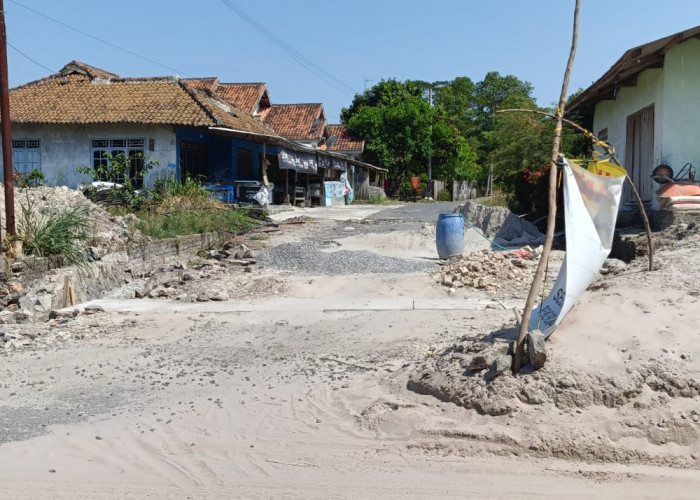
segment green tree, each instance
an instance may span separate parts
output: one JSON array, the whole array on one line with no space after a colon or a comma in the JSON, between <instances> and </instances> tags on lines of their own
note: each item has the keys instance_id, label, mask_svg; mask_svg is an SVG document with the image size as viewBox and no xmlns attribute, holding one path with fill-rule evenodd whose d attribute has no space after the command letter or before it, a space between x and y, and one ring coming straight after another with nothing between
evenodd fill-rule
<instances>
[{"instance_id":1,"label":"green tree","mask_svg":"<svg viewBox=\"0 0 700 500\"><path fill-rule=\"evenodd\" d=\"M455 172L465 175L474 167L470 163L469 147L460 135L458 130L446 120L446 114L438 107L431 107L424 97L425 83L420 82L388 80L379 83L361 95L357 95L350 107L343 110L340 116L350 131L365 138L366 144L362 159L389 169L389 176L395 179L409 175L416 175L427 172L427 159L432 158L435 171L442 176L453 177Z\"/></svg>"}]
</instances>

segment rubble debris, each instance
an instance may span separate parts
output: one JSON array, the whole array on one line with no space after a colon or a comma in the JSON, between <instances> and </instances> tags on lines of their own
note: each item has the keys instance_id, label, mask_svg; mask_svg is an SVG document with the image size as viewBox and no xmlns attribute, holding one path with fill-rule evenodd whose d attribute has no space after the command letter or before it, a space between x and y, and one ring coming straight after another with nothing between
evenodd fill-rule
<instances>
[{"instance_id":1,"label":"rubble debris","mask_svg":"<svg viewBox=\"0 0 700 500\"><path fill-rule=\"evenodd\" d=\"M469 201L462 207L461 212L467 220L488 237L500 244L512 246L523 245L538 245L544 242L544 236L533 224L511 212L508 208L496 206L490 207Z\"/></svg>"},{"instance_id":2,"label":"rubble debris","mask_svg":"<svg viewBox=\"0 0 700 500\"><path fill-rule=\"evenodd\" d=\"M534 250L526 246L519 252L484 250L449 259L435 275L437 283L450 288L472 287L490 291L498 289L522 289L530 284L539 258L540 250Z\"/></svg>"}]
</instances>

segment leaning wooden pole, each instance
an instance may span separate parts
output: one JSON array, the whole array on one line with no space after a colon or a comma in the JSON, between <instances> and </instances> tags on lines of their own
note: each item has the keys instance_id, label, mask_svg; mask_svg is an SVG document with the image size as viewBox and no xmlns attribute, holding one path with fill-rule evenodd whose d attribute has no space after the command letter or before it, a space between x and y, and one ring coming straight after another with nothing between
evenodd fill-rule
<instances>
[{"instance_id":1,"label":"leaning wooden pole","mask_svg":"<svg viewBox=\"0 0 700 500\"><path fill-rule=\"evenodd\" d=\"M513 370L516 374L521 367L525 341L535 301L540 292L548 260L550 255L555 227L556 217L556 193L558 173L557 162L559 154L566 100L570 76L574 61L577 47L580 0L576 0L575 5L572 40L570 52L564 75L560 97L557 109L556 120L553 142L549 183L549 208L547 230L543 249L526 302L522 317L514 357Z\"/></svg>"},{"instance_id":2,"label":"leaning wooden pole","mask_svg":"<svg viewBox=\"0 0 700 500\"><path fill-rule=\"evenodd\" d=\"M651 230L649 220L641 197L628 173L626 173L625 177L636 200L645 229L648 246L648 270L653 271L653 258L654 254ZM603 148L610 157L610 161L623 168L624 168L617 158L613 153L613 150L609 144L597 138L594 134L572 121L562 117L563 122L592 139L595 144ZM514 112L531 113L547 116L551 118L557 118L557 115L543 111L519 108L496 111L496 113L510 113Z\"/></svg>"},{"instance_id":3,"label":"leaning wooden pole","mask_svg":"<svg viewBox=\"0 0 700 500\"><path fill-rule=\"evenodd\" d=\"M11 132L8 67L7 56L7 43L5 17L3 1L0 0L0 125L2 136L2 149L6 219L6 228L7 234L11 237L15 236L15 222L13 176L12 159Z\"/></svg>"}]
</instances>

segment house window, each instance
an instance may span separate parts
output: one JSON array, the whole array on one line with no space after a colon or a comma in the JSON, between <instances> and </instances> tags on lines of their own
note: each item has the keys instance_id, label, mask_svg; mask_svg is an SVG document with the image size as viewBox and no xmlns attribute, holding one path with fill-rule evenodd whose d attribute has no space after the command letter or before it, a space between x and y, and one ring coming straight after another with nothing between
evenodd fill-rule
<instances>
[{"instance_id":1,"label":"house window","mask_svg":"<svg viewBox=\"0 0 700 500\"><path fill-rule=\"evenodd\" d=\"M143 170L145 150L145 139L93 139L91 145L91 150L92 166L96 169L103 165L109 165L110 159L122 154L129 159L130 165L130 170L129 177L134 187L138 189L143 187L143 177L141 174ZM124 177L120 176L114 179L98 179L104 181L111 181L120 183L124 183Z\"/></svg>"},{"instance_id":2,"label":"house window","mask_svg":"<svg viewBox=\"0 0 700 500\"><path fill-rule=\"evenodd\" d=\"M19 140L12 140L12 157L13 169L23 175L29 174L34 170L41 170L41 160L40 139L21 139Z\"/></svg>"}]
</instances>

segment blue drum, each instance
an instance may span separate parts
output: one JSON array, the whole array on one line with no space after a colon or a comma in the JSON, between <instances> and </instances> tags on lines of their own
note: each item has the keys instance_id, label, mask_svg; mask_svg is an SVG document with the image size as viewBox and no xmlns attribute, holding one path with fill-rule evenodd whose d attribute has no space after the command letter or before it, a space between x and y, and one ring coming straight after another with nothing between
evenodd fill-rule
<instances>
[{"instance_id":1,"label":"blue drum","mask_svg":"<svg viewBox=\"0 0 700 500\"><path fill-rule=\"evenodd\" d=\"M436 227L436 241L438 256L442 259L446 259L450 257L461 255L464 248L464 224L461 214L457 213L443 213L439 215Z\"/></svg>"}]
</instances>

